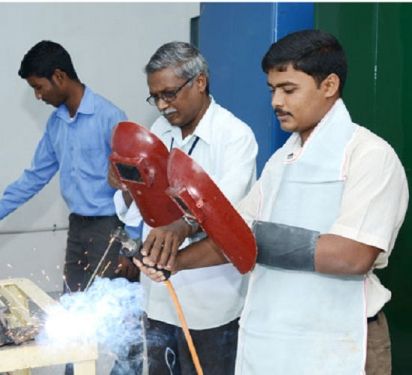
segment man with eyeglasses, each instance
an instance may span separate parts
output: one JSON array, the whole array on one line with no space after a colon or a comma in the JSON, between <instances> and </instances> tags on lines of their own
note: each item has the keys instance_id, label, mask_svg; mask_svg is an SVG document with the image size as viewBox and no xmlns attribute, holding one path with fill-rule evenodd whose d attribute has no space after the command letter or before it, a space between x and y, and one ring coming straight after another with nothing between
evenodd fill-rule
<instances>
[{"instance_id":1,"label":"man with eyeglasses","mask_svg":"<svg viewBox=\"0 0 412 375\"><path fill-rule=\"evenodd\" d=\"M150 95L147 99L148 103L157 107L161 115L152 126L151 131L162 140L169 150L176 147L190 155L209 174L231 202L236 203L248 192L256 177L256 166L257 144L252 130L244 123L227 110L218 105L209 94L209 75L206 61L196 48L186 42L171 42L160 47L150 59L145 68ZM240 275L232 265L223 265L212 268L185 271L171 278L181 303L205 374L226 375L234 373L239 318L243 305L247 281L246 277ZM172 302L164 285L156 283L142 275L142 283L145 289L147 298L146 312L148 316L147 340L150 375L172 374L194 374L195 370ZM160 228L152 229L145 224L143 230L144 246L159 246L166 241L172 241L176 248L196 241L204 236L180 218L175 223L178 229L175 233L167 232ZM119 217L129 225L137 225L141 219L140 213L133 202L126 192L119 190L114 197ZM108 176L112 184L120 186L113 174ZM192 235L185 239L188 233Z\"/></svg>"},{"instance_id":2,"label":"man with eyeglasses","mask_svg":"<svg viewBox=\"0 0 412 375\"><path fill-rule=\"evenodd\" d=\"M369 130L353 122L342 98L347 72L346 53L337 39L329 33L311 29L291 33L272 44L262 59L261 66L271 93L271 104L282 129L292 133L284 145L270 157L257 183L236 207L250 226L256 239L257 251L256 263L251 273L248 293L240 322L236 374L296 374L315 375L348 374L389 375L391 371L390 335L383 308L392 295L380 282L373 270L386 267L407 210L409 197L407 176L401 162L389 144ZM150 267L155 263L174 272L226 263L230 258L231 250L207 227L210 237L197 242L176 253L169 252L166 243L161 254L149 253ZM170 185L183 191L201 189L205 180L180 181L174 185L172 173ZM230 238L240 231L232 223L233 231L228 229L223 233ZM213 197L203 192L202 199L213 203L217 201L215 191ZM157 272L146 273L161 282L165 278ZM176 159L172 169L185 165L183 158ZM183 176L174 172L175 181ZM202 219L205 224L209 215L203 215ZM239 246L239 256L246 251ZM220 219L213 217L213 223Z\"/></svg>"},{"instance_id":3,"label":"man with eyeglasses","mask_svg":"<svg viewBox=\"0 0 412 375\"><path fill-rule=\"evenodd\" d=\"M174 90L162 92L160 94L150 95L146 100L148 103L155 106L158 102L160 98L161 99L167 103L171 103L172 102L177 98L177 94L190 82L196 77L192 77L188 79L183 83L183 84L176 89Z\"/></svg>"}]
</instances>

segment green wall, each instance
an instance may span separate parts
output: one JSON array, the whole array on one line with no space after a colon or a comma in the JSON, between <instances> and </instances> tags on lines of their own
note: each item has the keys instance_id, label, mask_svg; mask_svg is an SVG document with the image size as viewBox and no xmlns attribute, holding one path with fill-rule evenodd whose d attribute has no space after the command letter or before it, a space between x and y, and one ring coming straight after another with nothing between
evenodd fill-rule
<instances>
[{"instance_id":1,"label":"green wall","mask_svg":"<svg viewBox=\"0 0 412 375\"><path fill-rule=\"evenodd\" d=\"M344 98L354 121L370 129L388 141L397 152L406 170L409 186L411 186L412 142L412 3L319 3L315 5L315 22L316 28L331 32L341 41L348 55L349 72L344 94ZM385 308L391 331L394 375L412 375L412 253L411 249L412 235L412 212L408 210L407 216L390 259L388 268L378 272L380 279L393 292L392 299Z\"/></svg>"}]
</instances>

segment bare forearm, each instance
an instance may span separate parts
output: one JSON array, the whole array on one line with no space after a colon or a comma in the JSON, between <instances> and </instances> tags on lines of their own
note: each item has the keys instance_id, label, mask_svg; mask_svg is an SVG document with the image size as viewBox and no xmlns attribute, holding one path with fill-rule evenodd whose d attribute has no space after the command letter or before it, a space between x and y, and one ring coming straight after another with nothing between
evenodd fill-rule
<instances>
[{"instance_id":1,"label":"bare forearm","mask_svg":"<svg viewBox=\"0 0 412 375\"><path fill-rule=\"evenodd\" d=\"M175 271L188 270L188 269L199 268L218 265L228 263L228 260L224 256L221 250L217 246L211 239L207 238L193 244L178 252L176 260L176 267Z\"/></svg>"},{"instance_id":2,"label":"bare forearm","mask_svg":"<svg viewBox=\"0 0 412 375\"><path fill-rule=\"evenodd\" d=\"M320 235L318 231L282 224L260 221L256 221L253 225L253 229L257 243L258 252L257 257L257 263L264 265L287 269L342 275L366 274L371 268L381 250L377 248L342 236L331 234Z\"/></svg>"},{"instance_id":3,"label":"bare forearm","mask_svg":"<svg viewBox=\"0 0 412 375\"><path fill-rule=\"evenodd\" d=\"M320 235L316 245L315 258L315 271L322 273L344 275L359 275L366 274L372 267L374 262L381 251L380 249L349 239L339 236L330 234Z\"/></svg>"}]
</instances>

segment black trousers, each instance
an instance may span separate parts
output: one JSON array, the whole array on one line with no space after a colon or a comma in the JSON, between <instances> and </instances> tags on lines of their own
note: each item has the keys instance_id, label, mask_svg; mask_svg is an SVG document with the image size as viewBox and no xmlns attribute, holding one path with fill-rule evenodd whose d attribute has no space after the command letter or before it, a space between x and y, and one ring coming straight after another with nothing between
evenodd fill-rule
<instances>
[{"instance_id":1,"label":"black trousers","mask_svg":"<svg viewBox=\"0 0 412 375\"><path fill-rule=\"evenodd\" d=\"M115 216L86 217L75 214L70 214L69 219L69 227L66 252L64 272L65 280L65 292L84 290L98 264L100 261L108 245L110 236L113 230L119 226L123 226L123 223ZM118 260L120 244L113 243L101 269L98 275L105 277L113 277L116 268L118 264Z\"/></svg>"},{"instance_id":2,"label":"black trousers","mask_svg":"<svg viewBox=\"0 0 412 375\"><path fill-rule=\"evenodd\" d=\"M148 359L149 375L196 375L196 372L187 343L184 336L183 330L179 327L155 320L148 319L146 330L146 339L148 354ZM190 330L191 335L195 346L204 375L234 375L238 333L238 319L227 324L216 328L201 330Z\"/></svg>"},{"instance_id":3,"label":"black trousers","mask_svg":"<svg viewBox=\"0 0 412 375\"><path fill-rule=\"evenodd\" d=\"M108 246L111 233L116 227L125 225L115 216L87 217L74 214L70 214L69 219L69 227L65 259L64 274L65 279L64 288L64 293L79 291L83 291L87 285ZM111 278L115 276L114 272L118 264L118 259L120 247L119 243L113 243L105 259L102 267L102 271L98 273L99 276ZM66 364L65 375L73 375L73 368L72 364Z\"/></svg>"},{"instance_id":4,"label":"black trousers","mask_svg":"<svg viewBox=\"0 0 412 375\"><path fill-rule=\"evenodd\" d=\"M110 373L110 375L143 375L144 348L145 322L146 319L145 314L142 314L140 323L142 328L142 336L136 337L135 344L130 346L126 352L118 354Z\"/></svg>"}]
</instances>

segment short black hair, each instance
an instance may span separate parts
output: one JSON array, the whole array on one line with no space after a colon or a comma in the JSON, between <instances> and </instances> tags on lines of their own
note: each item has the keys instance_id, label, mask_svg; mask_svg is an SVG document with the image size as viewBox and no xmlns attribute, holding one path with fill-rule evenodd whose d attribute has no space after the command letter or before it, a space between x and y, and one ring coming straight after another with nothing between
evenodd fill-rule
<instances>
[{"instance_id":1,"label":"short black hair","mask_svg":"<svg viewBox=\"0 0 412 375\"><path fill-rule=\"evenodd\" d=\"M18 73L20 77L25 79L31 76L36 76L42 78L46 78L50 80L56 69L60 69L66 73L71 80L79 80L71 60L69 53L59 44L51 41L43 40L32 47L25 55L22 60Z\"/></svg>"},{"instance_id":2,"label":"short black hair","mask_svg":"<svg viewBox=\"0 0 412 375\"><path fill-rule=\"evenodd\" d=\"M340 81L339 93L342 94L343 88L346 80L347 70L347 63L345 53L339 41L332 35L323 31L310 29L294 32L284 37L273 43L263 58L261 64L263 71L267 74L270 70L275 69L282 71L286 69L288 65L292 65L294 69L301 71L313 77L318 85L329 75L334 73L339 77Z\"/></svg>"}]
</instances>

